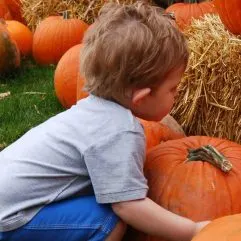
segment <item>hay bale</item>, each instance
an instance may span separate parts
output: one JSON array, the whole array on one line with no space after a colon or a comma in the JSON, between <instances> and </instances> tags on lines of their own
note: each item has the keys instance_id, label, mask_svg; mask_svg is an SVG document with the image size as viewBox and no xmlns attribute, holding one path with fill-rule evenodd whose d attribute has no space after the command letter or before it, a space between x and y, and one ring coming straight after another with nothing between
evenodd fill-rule
<instances>
[{"instance_id":1,"label":"hay bale","mask_svg":"<svg viewBox=\"0 0 241 241\"><path fill-rule=\"evenodd\" d=\"M171 113L182 127L187 135L206 135L229 139L241 144L241 38L231 34L224 27L219 17L214 15L206 15L203 20L194 20L191 26L184 32L188 40L188 44L190 51L190 57L188 66L183 78L178 88L179 94L175 102L174 108Z\"/></svg>"},{"instance_id":2,"label":"hay bale","mask_svg":"<svg viewBox=\"0 0 241 241\"><path fill-rule=\"evenodd\" d=\"M116 2L122 4L128 4L138 1L136 0L20 0L22 4L22 14L26 21L28 26L33 30L34 30L39 22L46 17L53 15L61 15L62 12L67 10L71 14L68 16L78 18L90 24L93 23L94 19L97 15L99 10L103 5L104 3L109 2ZM147 0L148 2L152 2L151 0Z\"/></svg>"}]
</instances>

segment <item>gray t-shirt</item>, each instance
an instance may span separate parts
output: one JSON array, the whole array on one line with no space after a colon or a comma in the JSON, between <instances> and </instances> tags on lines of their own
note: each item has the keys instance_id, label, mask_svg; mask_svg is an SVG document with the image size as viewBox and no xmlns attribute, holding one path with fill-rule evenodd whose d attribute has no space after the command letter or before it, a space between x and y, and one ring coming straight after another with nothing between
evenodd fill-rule
<instances>
[{"instance_id":1,"label":"gray t-shirt","mask_svg":"<svg viewBox=\"0 0 241 241\"><path fill-rule=\"evenodd\" d=\"M70 109L59 114L29 131L14 143L0 152L0 232L13 230L25 224L42 208L47 204L70 197L94 194L98 203L111 203L145 198L148 189L146 180L143 174L143 166L145 154L145 139L142 126L129 110L116 103L92 95L80 101Z\"/></svg>"}]
</instances>

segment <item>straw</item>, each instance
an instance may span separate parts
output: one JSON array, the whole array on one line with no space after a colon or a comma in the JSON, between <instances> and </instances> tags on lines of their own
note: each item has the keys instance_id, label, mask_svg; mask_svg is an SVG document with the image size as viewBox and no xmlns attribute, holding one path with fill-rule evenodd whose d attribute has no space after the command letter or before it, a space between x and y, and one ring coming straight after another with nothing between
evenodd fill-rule
<instances>
[{"instance_id":1,"label":"straw","mask_svg":"<svg viewBox=\"0 0 241 241\"><path fill-rule=\"evenodd\" d=\"M190 57L187 69L181 82L178 88L179 94L175 102L174 108L171 113L182 127L187 135L205 135L223 138L231 140L241 144L241 38L230 33L226 30L220 19L217 15L206 15L202 20L193 20L192 25L184 32L187 38L190 51Z\"/></svg>"},{"instance_id":2,"label":"straw","mask_svg":"<svg viewBox=\"0 0 241 241\"><path fill-rule=\"evenodd\" d=\"M89 24L93 23L94 20L98 14L99 11L103 4L107 2L116 2L120 4L129 4L137 1L135 0L21 0L22 6L22 14L26 21L28 26L33 30L34 30L40 21L45 18L51 15L61 15L62 12L67 10L70 14L69 17L77 18L82 20ZM151 2L151 0L146 1Z\"/></svg>"}]
</instances>

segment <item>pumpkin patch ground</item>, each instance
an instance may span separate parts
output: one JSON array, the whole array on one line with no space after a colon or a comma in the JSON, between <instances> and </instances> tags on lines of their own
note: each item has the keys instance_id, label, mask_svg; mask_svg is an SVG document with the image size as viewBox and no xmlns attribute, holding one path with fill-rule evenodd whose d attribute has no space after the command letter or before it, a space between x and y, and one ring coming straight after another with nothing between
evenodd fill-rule
<instances>
[{"instance_id":1,"label":"pumpkin patch ground","mask_svg":"<svg viewBox=\"0 0 241 241\"><path fill-rule=\"evenodd\" d=\"M41 123L50 117L62 111L63 109L56 96L53 85L53 79L55 67L51 66L47 67L40 67L29 61L27 61L22 64L22 68L16 73L6 78L0 77L0 94L1 92L0 101L0 150L18 138L31 128Z\"/></svg>"}]
</instances>

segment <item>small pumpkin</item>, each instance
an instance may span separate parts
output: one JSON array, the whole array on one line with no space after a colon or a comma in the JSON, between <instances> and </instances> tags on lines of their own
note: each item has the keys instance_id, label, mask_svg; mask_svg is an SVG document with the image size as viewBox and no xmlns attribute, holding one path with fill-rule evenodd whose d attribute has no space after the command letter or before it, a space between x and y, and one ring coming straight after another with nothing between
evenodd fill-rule
<instances>
[{"instance_id":1,"label":"small pumpkin","mask_svg":"<svg viewBox=\"0 0 241 241\"><path fill-rule=\"evenodd\" d=\"M183 30L188 26L190 25L193 18L198 19L202 17L206 14L217 13L213 3L214 2L210 1L198 3L196 1L188 3L175 3L168 7L165 11L167 13L174 13L175 18L178 26L181 30Z\"/></svg>"},{"instance_id":2,"label":"small pumpkin","mask_svg":"<svg viewBox=\"0 0 241 241\"><path fill-rule=\"evenodd\" d=\"M241 239L241 214L235 214L237 215L232 215L226 216L216 219L210 223L199 232L192 240L193 241L240 241Z\"/></svg>"},{"instance_id":3,"label":"small pumpkin","mask_svg":"<svg viewBox=\"0 0 241 241\"><path fill-rule=\"evenodd\" d=\"M183 2L187 2L187 0L153 0L153 2L157 4L159 6L166 9L167 7L175 3ZM197 0L197 2L202 2L207 0Z\"/></svg>"},{"instance_id":4,"label":"small pumpkin","mask_svg":"<svg viewBox=\"0 0 241 241\"><path fill-rule=\"evenodd\" d=\"M221 20L227 29L234 34L241 34L241 1L239 0L214 0L213 2L219 15L221 19Z\"/></svg>"},{"instance_id":5,"label":"small pumpkin","mask_svg":"<svg viewBox=\"0 0 241 241\"><path fill-rule=\"evenodd\" d=\"M8 73L11 72L20 66L20 53L18 48L15 42L11 37L6 27L5 21L1 20L0 23L0 70L0 76Z\"/></svg>"},{"instance_id":6,"label":"small pumpkin","mask_svg":"<svg viewBox=\"0 0 241 241\"><path fill-rule=\"evenodd\" d=\"M149 150L153 147L159 144L163 141L171 140L176 139L183 138L185 135L183 133L179 133L175 131L170 128L165 124L159 122L151 121L147 121L139 118L140 121L144 129L144 131L146 138L146 146L147 150Z\"/></svg>"},{"instance_id":7,"label":"small pumpkin","mask_svg":"<svg viewBox=\"0 0 241 241\"><path fill-rule=\"evenodd\" d=\"M62 105L66 108L69 108L76 103L77 99L77 82L83 86L84 82L82 78L81 79L79 71L80 61L80 56L81 44L77 44L79 45L74 46L67 51L62 57L59 62L56 68L54 78L54 82L55 90L57 97ZM80 92L79 90L78 99L83 98L87 96L88 95L86 92L82 91ZM80 85L79 88L81 88L82 89Z\"/></svg>"},{"instance_id":8,"label":"small pumpkin","mask_svg":"<svg viewBox=\"0 0 241 241\"><path fill-rule=\"evenodd\" d=\"M16 42L20 51L21 55L26 56L27 56L31 55L32 51L33 34L29 28L23 24L19 22L14 20L9 20L11 21L6 21L7 28L11 36Z\"/></svg>"},{"instance_id":9,"label":"small pumpkin","mask_svg":"<svg viewBox=\"0 0 241 241\"><path fill-rule=\"evenodd\" d=\"M86 23L79 19L69 19L68 15L65 11L63 16L52 16L48 17L41 22L37 27L34 34L33 41L33 56L35 60L38 64L44 65L53 64L57 64L60 59L67 50L76 45L81 43L85 31L87 30L88 26Z\"/></svg>"}]
</instances>

